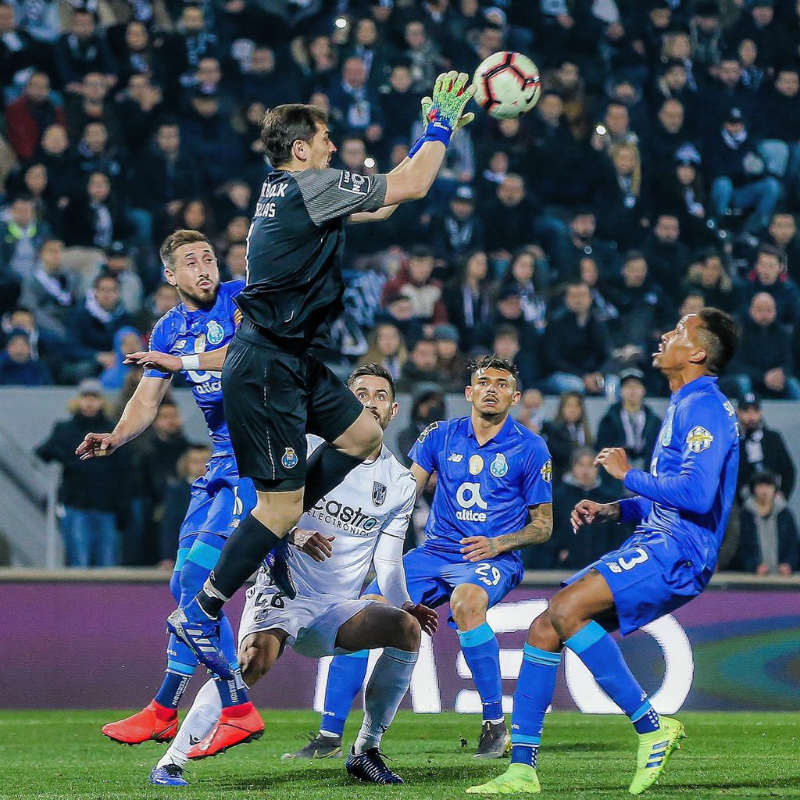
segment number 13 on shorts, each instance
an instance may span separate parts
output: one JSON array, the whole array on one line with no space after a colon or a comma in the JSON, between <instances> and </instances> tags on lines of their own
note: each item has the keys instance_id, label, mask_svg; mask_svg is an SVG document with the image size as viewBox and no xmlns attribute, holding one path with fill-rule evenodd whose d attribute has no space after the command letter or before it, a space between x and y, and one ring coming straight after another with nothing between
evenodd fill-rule
<instances>
[{"instance_id":1,"label":"number 13 on shorts","mask_svg":"<svg viewBox=\"0 0 800 800\"><path fill-rule=\"evenodd\" d=\"M496 586L499 582L502 576L500 570L496 567L488 563L479 563L475 569L475 573L479 580L481 582L488 586Z\"/></svg>"}]
</instances>

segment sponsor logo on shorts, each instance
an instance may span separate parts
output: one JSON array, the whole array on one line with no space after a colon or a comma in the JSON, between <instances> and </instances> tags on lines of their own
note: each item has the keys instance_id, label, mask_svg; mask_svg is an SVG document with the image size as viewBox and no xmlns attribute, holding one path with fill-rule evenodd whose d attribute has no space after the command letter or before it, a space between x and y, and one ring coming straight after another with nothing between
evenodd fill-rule
<instances>
[{"instance_id":1,"label":"sponsor logo on shorts","mask_svg":"<svg viewBox=\"0 0 800 800\"><path fill-rule=\"evenodd\" d=\"M375 506L379 506L383 504L386 498L387 488L384 484L374 481L372 491L372 500Z\"/></svg>"},{"instance_id":2,"label":"sponsor logo on shorts","mask_svg":"<svg viewBox=\"0 0 800 800\"><path fill-rule=\"evenodd\" d=\"M491 475L497 478L503 477L508 471L508 463L503 453L498 453L495 457L490 466L490 471Z\"/></svg>"},{"instance_id":3,"label":"sponsor logo on shorts","mask_svg":"<svg viewBox=\"0 0 800 800\"><path fill-rule=\"evenodd\" d=\"M223 341L225 334L223 327L219 323L212 319L207 326L207 340L209 344L215 345L220 343Z\"/></svg>"},{"instance_id":4,"label":"sponsor logo on shorts","mask_svg":"<svg viewBox=\"0 0 800 800\"><path fill-rule=\"evenodd\" d=\"M290 447L286 447L281 459L282 466L287 469L292 469L297 465L299 460L297 454L294 449Z\"/></svg>"},{"instance_id":5,"label":"sponsor logo on shorts","mask_svg":"<svg viewBox=\"0 0 800 800\"><path fill-rule=\"evenodd\" d=\"M707 429L702 426L695 426L689 432L686 439L686 443L691 451L695 453L699 453L708 449L712 444L714 437Z\"/></svg>"}]
</instances>

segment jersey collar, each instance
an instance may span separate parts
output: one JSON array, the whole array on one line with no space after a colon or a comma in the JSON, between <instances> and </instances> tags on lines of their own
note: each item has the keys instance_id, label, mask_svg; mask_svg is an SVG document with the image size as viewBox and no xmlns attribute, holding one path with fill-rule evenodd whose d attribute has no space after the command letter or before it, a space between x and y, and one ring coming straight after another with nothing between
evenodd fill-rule
<instances>
[{"instance_id":1,"label":"jersey collar","mask_svg":"<svg viewBox=\"0 0 800 800\"><path fill-rule=\"evenodd\" d=\"M675 403L692 393L713 385L717 383L718 377L708 375L706 376L701 376L689 382L671 395L671 402Z\"/></svg>"},{"instance_id":2,"label":"jersey collar","mask_svg":"<svg viewBox=\"0 0 800 800\"><path fill-rule=\"evenodd\" d=\"M505 422L497 434L482 445L477 445L480 447L486 446L492 442L502 442L511 438L515 431L515 422L509 412ZM472 421L471 415L466 417L467 436L477 440Z\"/></svg>"}]
</instances>

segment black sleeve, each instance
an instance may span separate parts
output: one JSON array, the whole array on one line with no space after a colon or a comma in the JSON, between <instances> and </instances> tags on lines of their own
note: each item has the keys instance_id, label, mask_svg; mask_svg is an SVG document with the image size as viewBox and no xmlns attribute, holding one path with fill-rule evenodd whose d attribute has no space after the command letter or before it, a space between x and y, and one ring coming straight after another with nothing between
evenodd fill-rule
<instances>
[{"instance_id":1,"label":"black sleeve","mask_svg":"<svg viewBox=\"0 0 800 800\"><path fill-rule=\"evenodd\" d=\"M387 184L386 175L364 176L344 170L326 169L322 170L305 170L296 174L295 179L300 190L308 214L315 225L320 226L327 222L359 211L368 212L375 211L383 206L386 194Z\"/></svg>"}]
</instances>

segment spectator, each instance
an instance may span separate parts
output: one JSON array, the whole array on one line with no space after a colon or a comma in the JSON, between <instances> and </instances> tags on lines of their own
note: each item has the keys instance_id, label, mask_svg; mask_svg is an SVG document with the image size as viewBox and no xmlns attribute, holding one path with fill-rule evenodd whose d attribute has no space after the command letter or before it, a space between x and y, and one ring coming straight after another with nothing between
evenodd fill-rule
<instances>
[{"instance_id":1,"label":"spectator","mask_svg":"<svg viewBox=\"0 0 800 800\"><path fill-rule=\"evenodd\" d=\"M681 292L684 297L689 293L696 292L701 294L706 304L734 314L739 310L741 301L740 296L740 287L730 276L726 270L722 256L717 250L709 249L698 260L691 265L684 280L681 284Z\"/></svg>"},{"instance_id":2,"label":"spectator","mask_svg":"<svg viewBox=\"0 0 800 800\"><path fill-rule=\"evenodd\" d=\"M233 242L230 246L224 256L222 267L224 271L224 279L229 280L246 280L247 258L247 247L246 243L238 242Z\"/></svg>"},{"instance_id":3,"label":"spectator","mask_svg":"<svg viewBox=\"0 0 800 800\"><path fill-rule=\"evenodd\" d=\"M652 454L656 443L662 420L643 402L646 393L644 379L644 373L640 370L633 368L620 372L620 390L621 400L610 407L601 419L598 429L596 446L598 450L614 447L624 447L632 467L648 471Z\"/></svg>"},{"instance_id":4,"label":"spectator","mask_svg":"<svg viewBox=\"0 0 800 800\"><path fill-rule=\"evenodd\" d=\"M363 60L355 55L346 59L343 64L340 82L332 87L329 96L331 107L338 112L345 130L362 134L369 143L377 143L383 137L384 121L380 103L377 94L367 85L367 70Z\"/></svg>"},{"instance_id":5,"label":"spectator","mask_svg":"<svg viewBox=\"0 0 800 800\"><path fill-rule=\"evenodd\" d=\"M44 241L51 237L51 230L47 224L36 219L34 199L29 195L20 195L11 202L7 221L0 221L0 265L15 273L17 283L32 274L36 265L36 255Z\"/></svg>"},{"instance_id":6,"label":"spectator","mask_svg":"<svg viewBox=\"0 0 800 800\"><path fill-rule=\"evenodd\" d=\"M128 79L125 91L116 96L116 115L126 121L122 133L122 141L125 147L137 161L139 156L147 151L158 120L163 111L163 96L161 88L153 83L149 74L132 74Z\"/></svg>"},{"instance_id":7,"label":"spectator","mask_svg":"<svg viewBox=\"0 0 800 800\"><path fill-rule=\"evenodd\" d=\"M20 303L33 310L38 325L61 337L67 337L67 322L75 302L73 273L65 268L63 263L64 243L58 239L49 239L44 241L39 252L39 258L32 273L23 281Z\"/></svg>"},{"instance_id":8,"label":"spectator","mask_svg":"<svg viewBox=\"0 0 800 800\"><path fill-rule=\"evenodd\" d=\"M699 101L711 129L725 124L727 117L734 107L739 111L738 121L750 126L755 122L754 116L757 105L757 94L742 84L742 69L735 53L728 51L721 60L716 71L716 80L700 93Z\"/></svg>"},{"instance_id":9,"label":"spectator","mask_svg":"<svg viewBox=\"0 0 800 800\"><path fill-rule=\"evenodd\" d=\"M751 140L745 122L745 115L739 107L733 107L725 115L719 134L711 140L707 148L708 158L707 170L712 181L710 197L712 211L719 225L723 226L725 216L730 214L732 208L753 209L744 226L746 231L757 234L766 228L781 192L781 186L777 179L765 174L765 164L757 149L757 143Z\"/></svg>"},{"instance_id":10,"label":"spectator","mask_svg":"<svg viewBox=\"0 0 800 800\"><path fill-rule=\"evenodd\" d=\"M93 282L92 288L87 292L84 304L75 315L72 326L75 337L86 356L97 361L105 368L112 367L115 361L114 338L118 329L131 325L131 320L120 299L119 282L113 275L100 274Z\"/></svg>"},{"instance_id":11,"label":"spectator","mask_svg":"<svg viewBox=\"0 0 800 800\"><path fill-rule=\"evenodd\" d=\"M118 183L122 180L123 170L123 162L126 154L115 143L110 141L107 128L103 122L98 120L93 120L86 124L77 148L77 164L80 172L87 176L92 172L96 171L103 172Z\"/></svg>"},{"instance_id":12,"label":"spectator","mask_svg":"<svg viewBox=\"0 0 800 800\"><path fill-rule=\"evenodd\" d=\"M643 255L648 267L648 273L656 284L669 295L674 303L678 298L676 291L679 285L676 281L676 277L682 274L689 259L689 249L681 240L680 220L676 214L661 213L657 215L652 231L648 235L643 248Z\"/></svg>"},{"instance_id":13,"label":"spectator","mask_svg":"<svg viewBox=\"0 0 800 800\"><path fill-rule=\"evenodd\" d=\"M742 334L739 347L728 369L741 396L756 391L776 398L800 399L800 382L793 374L791 344L777 318L776 304L771 294L760 292L750 300L749 314L742 324Z\"/></svg>"},{"instance_id":14,"label":"spectator","mask_svg":"<svg viewBox=\"0 0 800 800\"><path fill-rule=\"evenodd\" d=\"M65 564L70 567L113 566L118 563L118 533L115 516L121 510L126 498L123 490L127 468L127 455L123 449L101 459L80 460L74 450L88 432L110 431L113 424L104 411L104 402L101 384L96 380L85 380L80 384L77 398L71 403L72 419L56 423L47 440L37 448L36 453L43 461L61 463L63 470L58 498L63 507L61 523L66 553Z\"/></svg>"},{"instance_id":15,"label":"spectator","mask_svg":"<svg viewBox=\"0 0 800 800\"><path fill-rule=\"evenodd\" d=\"M74 7L69 32L62 35L56 44L54 56L61 86L68 92L79 93L81 89L81 81L87 73L94 72L104 74L112 86L116 82L115 63L103 34L97 31L94 13L86 7Z\"/></svg>"},{"instance_id":16,"label":"spectator","mask_svg":"<svg viewBox=\"0 0 800 800\"><path fill-rule=\"evenodd\" d=\"M179 21L175 31L166 41L162 49L167 59L166 67L172 80L176 78L184 85L190 85L193 73L202 57L216 57L220 56L218 36L207 28L204 7L199 4L187 3L182 6Z\"/></svg>"},{"instance_id":17,"label":"spectator","mask_svg":"<svg viewBox=\"0 0 800 800\"><path fill-rule=\"evenodd\" d=\"M401 268L397 276L386 283L383 291L382 302L385 306L388 297L399 292L408 298L412 305L412 315L426 326L447 322L447 312L443 302L441 283L432 277L434 266L433 252L426 245L414 245L410 251L407 265Z\"/></svg>"},{"instance_id":18,"label":"spectator","mask_svg":"<svg viewBox=\"0 0 800 800\"><path fill-rule=\"evenodd\" d=\"M292 79L292 72L286 63L282 64L282 68L277 71L274 51L271 47L264 45L257 45L252 52L249 64L242 79L242 95L246 102L257 100L261 102L268 108L284 103L291 102L295 99L294 90L295 84Z\"/></svg>"},{"instance_id":19,"label":"spectator","mask_svg":"<svg viewBox=\"0 0 800 800\"><path fill-rule=\"evenodd\" d=\"M762 244L758 249L755 267L748 277L744 293L744 302L750 301L756 294L769 293L775 302L778 322L782 325L791 326L795 324L800 316L800 293L795 283L786 275L783 252L772 245Z\"/></svg>"},{"instance_id":20,"label":"spectator","mask_svg":"<svg viewBox=\"0 0 800 800\"><path fill-rule=\"evenodd\" d=\"M68 196L76 192L80 186L78 162L75 154L69 146L69 142L65 126L58 124L53 124L46 128L43 133L38 161L46 167L48 178L48 186L53 195L57 200L60 208L65 203Z\"/></svg>"},{"instance_id":21,"label":"spectator","mask_svg":"<svg viewBox=\"0 0 800 800\"><path fill-rule=\"evenodd\" d=\"M492 344L492 350L498 357L513 362L519 371L519 384L518 389L523 392L534 388L539 376L537 372L537 356L536 351L529 348L522 349L520 341L520 333L513 325L501 324L496 327Z\"/></svg>"},{"instance_id":22,"label":"spectator","mask_svg":"<svg viewBox=\"0 0 800 800\"><path fill-rule=\"evenodd\" d=\"M19 98L8 105L5 112L7 134L9 142L19 158L24 161L30 160L36 153L45 130L51 125L56 124L65 125L66 121L64 110L51 99L49 76L44 72L34 71L27 80L24 92Z\"/></svg>"},{"instance_id":23,"label":"spectator","mask_svg":"<svg viewBox=\"0 0 800 800\"><path fill-rule=\"evenodd\" d=\"M98 72L88 72L83 76L79 91L68 99L66 109L68 132L71 139L77 140L90 122L103 122L111 142L119 142L122 138L122 126L113 103L106 99L109 87L106 77Z\"/></svg>"},{"instance_id":24,"label":"spectator","mask_svg":"<svg viewBox=\"0 0 800 800\"><path fill-rule=\"evenodd\" d=\"M380 96L382 118L391 120L391 129L403 136L409 135L415 122L419 119L420 113L419 95L412 90L413 79L409 61L398 61L392 65L388 81L388 86L382 87Z\"/></svg>"},{"instance_id":25,"label":"spectator","mask_svg":"<svg viewBox=\"0 0 800 800\"><path fill-rule=\"evenodd\" d=\"M618 256L616 243L602 240L596 237L597 217L593 207L579 207L573 214L569 226L569 234L560 253L554 257L560 280L567 280L574 276L581 258L588 256L594 259L602 277L607 278L613 274L617 266Z\"/></svg>"},{"instance_id":26,"label":"spectator","mask_svg":"<svg viewBox=\"0 0 800 800\"><path fill-rule=\"evenodd\" d=\"M737 415L740 427L740 439L738 485L738 493L742 502L749 494L750 481L756 473L767 471L775 475L778 489L787 501L791 496L795 483L795 466L782 436L779 432L768 427L764 422L759 398L752 392L742 396L738 403Z\"/></svg>"},{"instance_id":27,"label":"spectator","mask_svg":"<svg viewBox=\"0 0 800 800\"><path fill-rule=\"evenodd\" d=\"M142 311L137 317L135 327L143 332L148 340L155 323L165 314L179 303L179 299L176 288L166 283L161 283L146 302Z\"/></svg>"},{"instance_id":28,"label":"spectator","mask_svg":"<svg viewBox=\"0 0 800 800\"><path fill-rule=\"evenodd\" d=\"M125 359L129 354L142 350L143 344L141 336L135 328L126 326L119 329L114 336L114 348L115 360L112 366L104 370L99 377L105 391L121 390L128 375L134 368L125 364Z\"/></svg>"},{"instance_id":29,"label":"spectator","mask_svg":"<svg viewBox=\"0 0 800 800\"><path fill-rule=\"evenodd\" d=\"M523 391L517 421L530 430L538 434L541 430L545 421L544 397L539 389L528 389Z\"/></svg>"},{"instance_id":30,"label":"spectator","mask_svg":"<svg viewBox=\"0 0 800 800\"><path fill-rule=\"evenodd\" d=\"M12 329L6 339L5 351L0 354L0 385L29 386L43 386L51 383L51 377L48 369L41 361L34 360L29 336L26 330L20 329Z\"/></svg>"},{"instance_id":31,"label":"spectator","mask_svg":"<svg viewBox=\"0 0 800 800\"><path fill-rule=\"evenodd\" d=\"M750 482L751 496L745 501L741 514L740 542L736 560L741 570L761 576L775 574L789 577L798 567L798 530L793 516L785 500L778 492L775 476L767 471L755 474Z\"/></svg>"},{"instance_id":32,"label":"spectator","mask_svg":"<svg viewBox=\"0 0 800 800\"><path fill-rule=\"evenodd\" d=\"M128 246L123 241L113 241L105 252L105 262L100 269L100 274L108 274L113 276L117 279L120 290L120 298L125 309L130 315L138 314L142 307L143 301L143 288L142 281L136 271Z\"/></svg>"},{"instance_id":33,"label":"spectator","mask_svg":"<svg viewBox=\"0 0 800 800\"><path fill-rule=\"evenodd\" d=\"M533 220L537 218L536 209L530 199L526 197L526 190L523 178L517 174L510 173L497 188L496 197L484 206L484 225L486 232L487 249L494 259L508 263L512 252L525 246L533 244L535 239Z\"/></svg>"},{"instance_id":34,"label":"spectator","mask_svg":"<svg viewBox=\"0 0 800 800\"><path fill-rule=\"evenodd\" d=\"M484 331L491 323L493 314L492 300L488 276L489 264L485 251L478 250L467 254L462 260L458 278L443 288L442 300L446 309L448 320L458 329L460 340L465 351L469 351L485 338Z\"/></svg>"},{"instance_id":35,"label":"spectator","mask_svg":"<svg viewBox=\"0 0 800 800\"><path fill-rule=\"evenodd\" d=\"M567 287L565 297L565 309L553 317L546 330L544 340L544 357L550 373L543 386L548 393L560 393L570 391L579 393L600 394L604 391L605 383L604 371L610 354L610 339L606 326L594 318L591 312L592 296L588 286L580 282L572 282Z\"/></svg>"},{"instance_id":36,"label":"spectator","mask_svg":"<svg viewBox=\"0 0 800 800\"><path fill-rule=\"evenodd\" d=\"M464 256L469 251L483 249L485 240L484 222L475 214L475 193L469 184L460 184L456 189L449 201L447 214L433 216L430 227L432 246L437 257L449 262Z\"/></svg>"},{"instance_id":37,"label":"spectator","mask_svg":"<svg viewBox=\"0 0 800 800\"><path fill-rule=\"evenodd\" d=\"M117 42L117 54L119 83L124 86L129 86L131 79L135 76L148 76L162 86L166 79L166 68L159 49L151 39L148 29L144 22L137 19L132 19L126 24L124 32L124 39Z\"/></svg>"},{"instance_id":38,"label":"spectator","mask_svg":"<svg viewBox=\"0 0 800 800\"><path fill-rule=\"evenodd\" d=\"M0 84L4 87L11 87L15 82L19 83L19 76L31 67L37 65L45 55L36 39L27 31L18 26L15 11L15 6L8 2L1 2L0 7Z\"/></svg>"},{"instance_id":39,"label":"spectator","mask_svg":"<svg viewBox=\"0 0 800 800\"><path fill-rule=\"evenodd\" d=\"M505 285L498 293L494 322L492 330L496 332L500 326L507 327L513 327L517 332L519 339L519 346L527 358L537 352L539 336L534 325L525 319L522 296L518 288L513 285ZM486 339L487 345L490 340Z\"/></svg>"},{"instance_id":40,"label":"spectator","mask_svg":"<svg viewBox=\"0 0 800 800\"><path fill-rule=\"evenodd\" d=\"M795 284L800 280L800 236L798 236L797 224L794 215L781 209L775 213L770 221L768 243L772 244L785 254L787 273Z\"/></svg>"},{"instance_id":41,"label":"spectator","mask_svg":"<svg viewBox=\"0 0 800 800\"><path fill-rule=\"evenodd\" d=\"M70 201L64 213L64 225L65 239L68 246L76 246L108 249L115 240L124 239L130 230L126 220L121 200L112 190L112 182L107 174L97 171L89 174L83 194Z\"/></svg>"},{"instance_id":42,"label":"spectator","mask_svg":"<svg viewBox=\"0 0 800 800\"><path fill-rule=\"evenodd\" d=\"M609 298L618 312L618 316L611 326L611 337L614 348L611 355L621 365L644 365L649 352L648 344L672 317L669 301L662 294L661 287L649 278L649 267L641 251L628 251L624 260L621 279L609 291Z\"/></svg>"},{"instance_id":43,"label":"spectator","mask_svg":"<svg viewBox=\"0 0 800 800\"><path fill-rule=\"evenodd\" d=\"M392 376L393 380L398 381L408 357L407 349L401 333L397 326L388 322L384 322L377 325L369 337L369 348L364 356L359 361L359 366L366 363L377 363L384 367Z\"/></svg>"},{"instance_id":44,"label":"spectator","mask_svg":"<svg viewBox=\"0 0 800 800\"><path fill-rule=\"evenodd\" d=\"M420 94L428 90L432 85L437 73L440 72L445 63L440 55L437 45L428 35L422 21L413 19L406 23L404 31L404 41L406 48L404 52L404 58L411 64L412 85L415 93Z\"/></svg>"},{"instance_id":45,"label":"spectator","mask_svg":"<svg viewBox=\"0 0 800 800\"><path fill-rule=\"evenodd\" d=\"M526 248L514 254L501 283L501 292L509 287L520 295L524 320L533 325L538 333L542 333L546 325L546 303L543 295L539 292L537 284L537 265L546 266L546 262L543 251L537 246Z\"/></svg>"},{"instance_id":46,"label":"spectator","mask_svg":"<svg viewBox=\"0 0 800 800\"><path fill-rule=\"evenodd\" d=\"M602 555L618 546L620 538L616 524L607 520L593 525L590 535L575 535L570 522L570 514L577 503L585 499L600 503L614 502L618 495L601 481L597 468L594 463L595 453L590 447L580 447L572 453L569 470L555 486L553 502L554 515L553 534L545 548L550 554L550 563L544 568L577 570L584 568ZM532 567L526 551L526 567ZM529 548L530 552L539 548ZM534 559L538 553L533 552Z\"/></svg>"},{"instance_id":47,"label":"spectator","mask_svg":"<svg viewBox=\"0 0 800 800\"><path fill-rule=\"evenodd\" d=\"M778 67L771 90L766 92L761 104L763 113L759 115L759 129L763 137L762 148L770 169L776 175L786 177L790 194L798 192L797 182L800 177L800 90L800 74L796 65L785 64Z\"/></svg>"},{"instance_id":48,"label":"spectator","mask_svg":"<svg viewBox=\"0 0 800 800\"><path fill-rule=\"evenodd\" d=\"M598 186L594 204L600 209L598 216L598 231L604 236L617 242L622 250L638 247L642 242L649 219L648 199L644 189L645 185L640 152L635 144L622 142L611 147L610 152L612 168L605 183Z\"/></svg>"},{"instance_id":49,"label":"spectator","mask_svg":"<svg viewBox=\"0 0 800 800\"><path fill-rule=\"evenodd\" d=\"M434 383L424 383L414 387L408 426L398 435L398 457L405 466L410 466L411 462L408 455L414 443L425 428L432 423L445 419L447 415L444 394L439 386Z\"/></svg>"},{"instance_id":50,"label":"spectator","mask_svg":"<svg viewBox=\"0 0 800 800\"><path fill-rule=\"evenodd\" d=\"M466 384L467 362L460 350L458 332L454 325L443 323L434 327L433 336L436 347L437 361L437 367L439 374L439 382L446 392L460 393Z\"/></svg>"},{"instance_id":51,"label":"spectator","mask_svg":"<svg viewBox=\"0 0 800 800\"><path fill-rule=\"evenodd\" d=\"M596 260L590 256L585 256L579 259L578 272L578 279L589 287L592 300L592 314L598 321L608 324L619 317L619 313L615 306L606 298L608 282L602 281Z\"/></svg>"},{"instance_id":52,"label":"spectator","mask_svg":"<svg viewBox=\"0 0 800 800\"><path fill-rule=\"evenodd\" d=\"M670 170L674 161L675 155L680 148L690 138L686 130L685 117L685 110L682 102L675 98L664 99L658 112L657 119L654 131L648 138L648 155L652 162L652 169L657 173Z\"/></svg>"},{"instance_id":53,"label":"spectator","mask_svg":"<svg viewBox=\"0 0 800 800\"><path fill-rule=\"evenodd\" d=\"M542 428L542 435L547 442L553 461L553 478L556 485L569 466L573 451L577 448L593 447L593 439L586 411L583 397L579 392L567 391L560 396L557 411L553 420L545 422Z\"/></svg>"},{"instance_id":54,"label":"spectator","mask_svg":"<svg viewBox=\"0 0 800 800\"><path fill-rule=\"evenodd\" d=\"M398 384L398 391L409 392L420 383L434 383L439 384L441 376L439 372L436 342L432 339L420 338L415 343L410 353L409 358L403 366Z\"/></svg>"},{"instance_id":55,"label":"spectator","mask_svg":"<svg viewBox=\"0 0 800 800\"><path fill-rule=\"evenodd\" d=\"M211 448L204 444L190 444L178 459L175 477L170 479L164 494L164 506L159 528L158 555L158 568L171 570L174 566L174 559L178 544L178 534L191 498L191 490L194 483L204 475L207 462L211 456Z\"/></svg>"},{"instance_id":56,"label":"spectator","mask_svg":"<svg viewBox=\"0 0 800 800\"><path fill-rule=\"evenodd\" d=\"M709 231L716 229L716 221L709 220L709 208L701 169L702 161L701 154L693 144L687 144L679 148L675 155L672 173L656 183L653 188L653 203L655 208L678 217L683 240L694 246L706 243Z\"/></svg>"}]
</instances>

